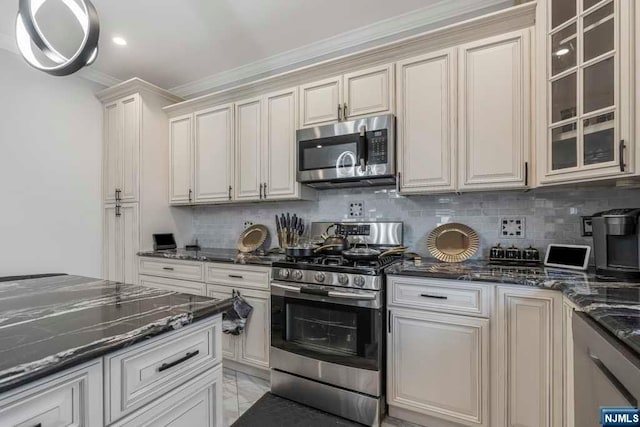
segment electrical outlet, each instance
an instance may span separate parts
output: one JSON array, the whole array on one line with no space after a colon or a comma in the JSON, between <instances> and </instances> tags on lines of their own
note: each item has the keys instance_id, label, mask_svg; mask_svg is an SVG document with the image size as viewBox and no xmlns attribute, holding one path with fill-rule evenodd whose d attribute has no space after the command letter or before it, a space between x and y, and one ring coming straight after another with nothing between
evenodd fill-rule
<instances>
[{"instance_id":1,"label":"electrical outlet","mask_svg":"<svg viewBox=\"0 0 640 427\"><path fill-rule=\"evenodd\" d=\"M502 218L500 225L500 236L503 238L513 238L520 239L525 238L525 218Z\"/></svg>"},{"instance_id":2,"label":"electrical outlet","mask_svg":"<svg viewBox=\"0 0 640 427\"><path fill-rule=\"evenodd\" d=\"M348 213L350 218L360 218L364 217L364 201L350 201L348 204Z\"/></svg>"},{"instance_id":3,"label":"electrical outlet","mask_svg":"<svg viewBox=\"0 0 640 427\"><path fill-rule=\"evenodd\" d=\"M249 221L244 221L244 229L246 229L254 225L253 222Z\"/></svg>"}]
</instances>

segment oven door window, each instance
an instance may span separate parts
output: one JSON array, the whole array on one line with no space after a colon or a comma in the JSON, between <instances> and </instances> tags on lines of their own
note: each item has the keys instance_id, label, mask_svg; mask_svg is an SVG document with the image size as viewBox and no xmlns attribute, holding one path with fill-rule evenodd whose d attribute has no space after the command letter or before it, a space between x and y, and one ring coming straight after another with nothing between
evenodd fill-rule
<instances>
[{"instance_id":1,"label":"oven door window","mask_svg":"<svg viewBox=\"0 0 640 427\"><path fill-rule=\"evenodd\" d=\"M272 296L272 346L315 359L338 364L373 370L379 369L381 353L382 321L382 314L381 310L284 297Z\"/></svg>"},{"instance_id":2,"label":"oven door window","mask_svg":"<svg viewBox=\"0 0 640 427\"><path fill-rule=\"evenodd\" d=\"M357 150L359 138L359 134L345 135L299 142L300 144L299 163L301 171L308 171L328 169L335 169L342 170L346 173L351 170L354 174L358 161L358 154Z\"/></svg>"}]
</instances>

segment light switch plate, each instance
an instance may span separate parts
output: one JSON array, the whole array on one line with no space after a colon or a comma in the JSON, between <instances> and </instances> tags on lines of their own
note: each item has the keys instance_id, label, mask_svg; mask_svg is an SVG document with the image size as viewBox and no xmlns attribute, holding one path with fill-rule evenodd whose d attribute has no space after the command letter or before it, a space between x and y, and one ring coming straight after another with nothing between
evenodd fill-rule
<instances>
[{"instance_id":1,"label":"light switch plate","mask_svg":"<svg viewBox=\"0 0 640 427\"><path fill-rule=\"evenodd\" d=\"M513 217L511 218L502 218L500 222L500 235L502 238L523 239L525 238L525 217Z\"/></svg>"},{"instance_id":2,"label":"light switch plate","mask_svg":"<svg viewBox=\"0 0 640 427\"><path fill-rule=\"evenodd\" d=\"M348 204L348 216L351 218L360 218L364 217L364 201L350 201Z\"/></svg>"}]
</instances>

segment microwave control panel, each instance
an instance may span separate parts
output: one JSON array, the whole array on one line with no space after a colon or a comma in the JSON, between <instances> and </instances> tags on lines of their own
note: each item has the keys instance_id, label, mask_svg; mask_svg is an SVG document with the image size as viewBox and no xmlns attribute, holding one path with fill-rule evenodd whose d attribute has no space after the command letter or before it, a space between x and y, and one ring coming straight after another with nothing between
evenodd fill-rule
<instances>
[{"instance_id":1,"label":"microwave control panel","mask_svg":"<svg viewBox=\"0 0 640 427\"><path fill-rule=\"evenodd\" d=\"M368 154L368 164L386 164L388 160L387 145L387 129L372 131L367 132Z\"/></svg>"}]
</instances>

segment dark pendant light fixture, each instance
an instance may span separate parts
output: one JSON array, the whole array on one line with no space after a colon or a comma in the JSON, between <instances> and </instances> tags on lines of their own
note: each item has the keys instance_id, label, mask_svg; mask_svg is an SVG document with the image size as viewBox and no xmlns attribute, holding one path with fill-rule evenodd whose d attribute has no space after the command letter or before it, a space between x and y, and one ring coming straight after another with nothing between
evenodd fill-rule
<instances>
[{"instance_id":1,"label":"dark pendant light fixture","mask_svg":"<svg viewBox=\"0 0 640 427\"><path fill-rule=\"evenodd\" d=\"M19 9L16 21L16 37L19 50L26 61L35 68L55 76L64 76L69 75L94 62L98 54L99 26L99 19L95 8L89 0L61 0L67 6L82 28L83 34L82 42L75 53L69 58L58 51L43 34L37 22L36 17L37 12L47 0L19 0ZM47 64L40 60L34 51L34 46L38 48L41 52L51 63Z\"/></svg>"}]
</instances>

